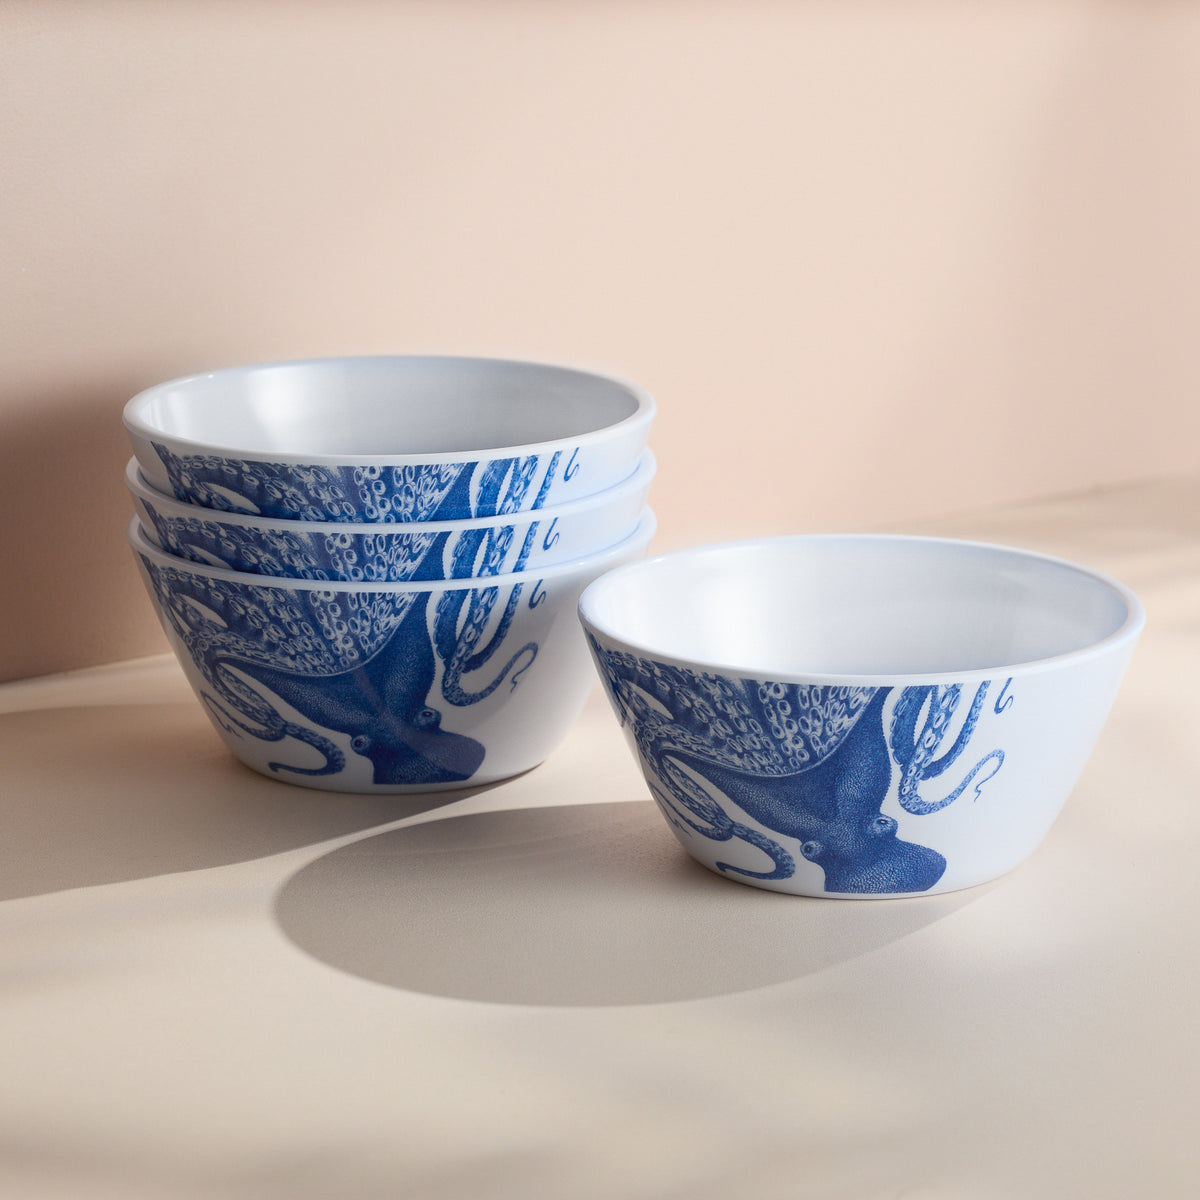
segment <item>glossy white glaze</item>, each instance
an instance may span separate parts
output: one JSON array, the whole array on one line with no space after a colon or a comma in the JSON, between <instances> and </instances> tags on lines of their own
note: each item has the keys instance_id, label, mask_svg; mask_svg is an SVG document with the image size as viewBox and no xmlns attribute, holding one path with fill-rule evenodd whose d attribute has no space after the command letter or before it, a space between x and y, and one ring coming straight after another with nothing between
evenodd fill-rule
<instances>
[{"instance_id":1,"label":"glossy white glaze","mask_svg":"<svg viewBox=\"0 0 1200 1200\"><path fill-rule=\"evenodd\" d=\"M1142 604L1123 584L1069 562L1000 546L927 538L828 535L777 538L679 551L616 569L585 589L579 609L600 673L652 792L686 850L711 870L759 886L802 894L872 896L948 891L993 879L1023 861L1037 846L1061 809L1095 745L1145 620Z\"/></svg>"}]
</instances>

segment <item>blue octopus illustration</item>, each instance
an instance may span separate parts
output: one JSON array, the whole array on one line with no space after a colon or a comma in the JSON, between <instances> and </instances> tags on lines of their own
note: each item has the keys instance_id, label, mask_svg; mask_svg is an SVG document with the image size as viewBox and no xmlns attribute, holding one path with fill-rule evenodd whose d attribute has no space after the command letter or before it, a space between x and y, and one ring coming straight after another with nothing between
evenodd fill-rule
<instances>
[{"instance_id":1,"label":"blue octopus illustration","mask_svg":"<svg viewBox=\"0 0 1200 1200\"><path fill-rule=\"evenodd\" d=\"M478 461L399 467L330 467L227 458L215 455L177 455L161 443L153 446L167 473L173 494L180 499L209 509L304 520L387 523L443 520L495 515L506 510L496 507L497 492L488 503L488 487L507 480L513 485L504 492L510 499L524 495L540 463L537 455L490 460L480 472ZM547 466L542 492L548 487L561 455L554 453Z\"/></svg>"},{"instance_id":2,"label":"blue octopus illustration","mask_svg":"<svg viewBox=\"0 0 1200 1200\"><path fill-rule=\"evenodd\" d=\"M386 531L350 534L343 523L336 532L305 529L303 521L292 522L292 528L268 531L210 520L199 505L186 516L167 515L148 503L145 511L161 545L176 556L252 573L297 579L353 581L404 581L419 578L433 563L443 563L450 536L447 532L407 532L403 523L389 523ZM537 456L521 460L507 459L488 464L478 474L473 503L481 515L503 516L517 511L537 472ZM457 538L452 560L443 577L464 578L501 572L515 534L510 525L465 530ZM540 508L555 472L559 455L554 455L531 508ZM457 510L459 491L468 477L464 472L447 498L437 501L435 512L448 506ZM192 474L185 489L217 500L217 493L197 488ZM425 507L413 506L412 517L425 516ZM173 478L183 488L176 459ZM230 498L222 492L219 499L228 511ZM251 488L258 502L266 503L262 492ZM300 502L293 493L288 504ZM320 499L310 494L305 502ZM511 568L521 569L524 559Z\"/></svg>"},{"instance_id":3,"label":"blue octopus illustration","mask_svg":"<svg viewBox=\"0 0 1200 1200\"><path fill-rule=\"evenodd\" d=\"M792 877L796 859L778 840L728 814L712 793L713 788L764 829L797 842L800 855L823 869L826 891L857 895L927 891L944 875L947 862L936 850L898 837L897 819L880 811L892 787L893 761L899 769L897 800L905 812L924 816L952 804L974 781L976 794L1003 764L1004 754L998 747L981 756L952 790L935 799L924 798L921 788L956 763L971 742L990 684L979 684L955 738L942 749L963 692L960 684L899 688L788 684L701 673L605 649L591 638L592 649L618 719L633 729L653 797L671 823L717 841L741 840L762 850L772 867L760 872L718 861L718 870L766 880ZM885 730L884 707L895 692L891 718Z\"/></svg>"},{"instance_id":4,"label":"blue octopus illustration","mask_svg":"<svg viewBox=\"0 0 1200 1200\"><path fill-rule=\"evenodd\" d=\"M273 533L220 522L194 515L172 516L147 503L143 509L161 547L180 558L227 567L237 571L295 579L359 582L409 581L422 566L444 552L446 533L369 533L352 536L341 532L311 532L301 528Z\"/></svg>"},{"instance_id":5,"label":"blue octopus illustration","mask_svg":"<svg viewBox=\"0 0 1200 1200\"><path fill-rule=\"evenodd\" d=\"M538 654L536 641L518 647L482 686L470 687L466 681L488 666L504 646L526 585L466 586L442 591L430 616L430 591L289 589L231 581L182 568L162 566L142 556L163 619L183 643L209 689L202 695L211 715L223 728L270 742L294 738L314 748L322 760L317 766L271 761L273 772L326 776L345 769L345 753L326 733L348 734L351 750L371 760L375 784L423 785L467 781L482 764L486 748L474 738L442 729L442 712L430 694L440 670L440 697L453 707L475 704L492 694L506 679L513 687ZM504 512L519 504L535 476L536 461L524 470L491 470L477 487L478 502ZM479 536L459 540L454 553L479 558L479 576L495 574L508 553L511 527L472 531ZM439 577L446 534L436 535L408 577L416 582ZM528 558L538 526L530 526L517 556L518 570ZM302 714L315 728L283 717L273 698ZM532 506L539 508L555 468L552 461Z\"/></svg>"}]
</instances>

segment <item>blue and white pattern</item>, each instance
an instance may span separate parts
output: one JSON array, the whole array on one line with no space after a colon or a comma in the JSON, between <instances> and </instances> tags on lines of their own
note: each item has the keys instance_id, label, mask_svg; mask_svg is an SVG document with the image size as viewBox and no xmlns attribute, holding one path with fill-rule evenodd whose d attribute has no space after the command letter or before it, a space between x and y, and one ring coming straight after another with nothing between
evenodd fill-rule
<instances>
[{"instance_id":1,"label":"blue and white pattern","mask_svg":"<svg viewBox=\"0 0 1200 1200\"><path fill-rule=\"evenodd\" d=\"M482 763L487 749L474 738L442 728L444 709L478 704L506 683L513 689L538 655L538 643L506 644L527 585L488 586L481 580L452 589L345 590L258 585L183 567L164 566L141 556L161 617L203 679L201 696L214 720L228 733L274 743L295 739L318 752L319 766L281 760L268 763L270 770L285 775L329 776L344 770L347 756L331 734L346 735L351 751L371 760L375 785L434 785L470 780ZM536 586L523 602L535 605ZM419 563L411 578L424 578ZM530 535L518 558L527 556Z\"/></svg>"},{"instance_id":2,"label":"blue and white pattern","mask_svg":"<svg viewBox=\"0 0 1200 1200\"><path fill-rule=\"evenodd\" d=\"M240 572L295 579L352 582L402 582L412 579L419 568L446 560L440 550L449 537L448 533L371 533L365 534L310 532L302 530L265 530L193 516L181 517L166 514L152 503L142 502L138 507L158 543L168 552L186 560L227 567Z\"/></svg>"},{"instance_id":3,"label":"blue and white pattern","mask_svg":"<svg viewBox=\"0 0 1200 1200\"><path fill-rule=\"evenodd\" d=\"M761 849L772 865L762 872L717 861L717 870L764 880L788 879L796 872L795 852L823 869L826 892L850 894L890 894L926 891L946 872L946 858L931 848L898 837L899 821L881 810L890 796L904 815L927 816L955 802L973 785L974 798L1003 765L1004 751L996 747L980 755L952 786L931 798L931 782L950 771L971 743L991 683L980 682L961 721L955 719L963 697L962 684L895 688L795 684L703 673L607 649L590 637L591 648L618 719L632 733L654 798L675 828L719 842L739 840ZM1014 699L1009 694L993 711L1001 714Z\"/></svg>"},{"instance_id":4,"label":"blue and white pattern","mask_svg":"<svg viewBox=\"0 0 1200 1200\"><path fill-rule=\"evenodd\" d=\"M161 547L179 557L244 572L284 578L349 582L402 582L414 579L469 578L522 569L537 536L537 525L510 526L497 525L448 531L405 532L406 523L442 519L447 508L456 510L464 487L475 517L492 517L540 510L556 472L558 455L539 473L537 456L487 465L474 479L476 463L456 469L448 489L441 471L415 479L412 470L377 473L325 471L317 472L273 466L257 475L241 472L237 506L232 489L215 481L235 477L226 460L179 458L159 447L175 488L206 504L192 503L186 515L164 510L149 494L139 496L139 511ZM316 505L328 505L339 517L372 499L373 525L365 532L340 519L331 533L328 519L318 528L304 529L305 520L287 520L284 528L238 523L237 518L222 520L221 513L245 513L249 504L269 512L254 514L275 517L276 508L301 506L306 517L324 515ZM381 485L390 476L390 489Z\"/></svg>"},{"instance_id":5,"label":"blue and white pattern","mask_svg":"<svg viewBox=\"0 0 1200 1200\"><path fill-rule=\"evenodd\" d=\"M406 582L416 578L462 579L499 574L515 564L526 542L539 538L539 522L470 528L457 531L407 532L397 525L361 533L361 527L345 525L334 531L297 528L259 528L196 516L177 516L163 511L151 501L140 499L137 505L144 524L165 551L185 560L229 568L239 572L293 579L346 582Z\"/></svg>"},{"instance_id":6,"label":"blue and white pattern","mask_svg":"<svg viewBox=\"0 0 1200 1200\"><path fill-rule=\"evenodd\" d=\"M558 471L561 453L494 459L482 464L473 461L397 467L332 467L199 455L176 455L164 444L153 446L167 473L172 493L180 500L212 509L296 520L395 523L462 519L503 514L541 505ZM570 460L562 477L573 468Z\"/></svg>"}]
</instances>

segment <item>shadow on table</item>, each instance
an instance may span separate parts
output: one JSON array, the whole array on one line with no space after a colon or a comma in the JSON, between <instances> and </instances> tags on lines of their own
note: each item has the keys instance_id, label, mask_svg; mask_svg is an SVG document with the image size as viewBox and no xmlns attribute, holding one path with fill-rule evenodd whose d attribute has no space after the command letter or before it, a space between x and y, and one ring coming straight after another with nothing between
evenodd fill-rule
<instances>
[{"instance_id":1,"label":"shadow on table","mask_svg":"<svg viewBox=\"0 0 1200 1200\"><path fill-rule=\"evenodd\" d=\"M739 992L797 978L898 940L970 902L974 893L859 902L795 897L753 888L712 874L684 854L651 802L531 808L447 817L362 838L304 866L282 887L275 904L278 923L296 945L319 960L349 974L397 988L476 1001L555 1006L627 1005L675 1001Z\"/></svg>"},{"instance_id":2,"label":"shadow on table","mask_svg":"<svg viewBox=\"0 0 1200 1200\"><path fill-rule=\"evenodd\" d=\"M240 765L219 741L198 704L182 703L32 710L0 715L0 900L243 862L379 826L463 799L480 788L413 795L354 795L325 792L268 779Z\"/></svg>"}]
</instances>

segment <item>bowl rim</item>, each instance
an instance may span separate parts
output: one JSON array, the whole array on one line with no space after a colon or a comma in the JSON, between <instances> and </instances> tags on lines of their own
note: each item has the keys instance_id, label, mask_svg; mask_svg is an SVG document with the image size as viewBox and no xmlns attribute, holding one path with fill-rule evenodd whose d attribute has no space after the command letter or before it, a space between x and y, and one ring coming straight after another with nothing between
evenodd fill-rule
<instances>
[{"instance_id":1,"label":"bowl rim","mask_svg":"<svg viewBox=\"0 0 1200 1200\"><path fill-rule=\"evenodd\" d=\"M238 571L180 558L156 546L145 533L139 516L131 517L126 528L126 536L136 556L150 559L162 567L211 578L244 587L361 594L376 593L440 593L510 587L520 584L535 584L578 575L585 570L598 574L624 561L630 553L648 545L657 530L656 514L646 505L626 537L602 550L560 563L525 571L445 580L375 581L354 581L295 579Z\"/></svg>"},{"instance_id":2,"label":"bowl rim","mask_svg":"<svg viewBox=\"0 0 1200 1200\"><path fill-rule=\"evenodd\" d=\"M441 354L374 354L302 358L241 364L188 374L159 382L136 393L124 405L121 418L128 433L151 443L168 443L190 454L239 459L244 461L334 467L415 467L436 463L455 463L548 454L566 447L583 447L617 438L624 433L649 426L656 414L656 400L643 386L617 375L589 368L544 361L488 356ZM144 415L153 398L163 392L224 376L249 375L255 372L283 368L306 368L369 363L406 364L469 363L481 366L519 367L578 375L602 381L630 394L635 402L634 412L617 422L571 436L532 443L465 450L387 454L320 454L301 452L249 450L225 443L202 441L165 431L151 424Z\"/></svg>"},{"instance_id":3,"label":"bowl rim","mask_svg":"<svg viewBox=\"0 0 1200 1200\"><path fill-rule=\"evenodd\" d=\"M1105 573L1059 556L1000 543L966 539L909 534L869 533L794 534L733 540L674 549L616 567L593 581L582 591L578 605L579 618L589 634L649 660L695 671L754 680L785 683L883 687L911 684L944 684L1037 674L1077 664L1133 646L1147 621L1143 603L1129 587ZM1045 658L956 671L854 673L777 671L767 676L760 669L715 658L687 658L662 652L626 636L596 617L595 608L600 591L617 585L622 577L635 572L652 570L658 562L688 557L699 558L754 547L818 541L874 542L930 544L986 552L1051 564L1088 578L1117 595L1126 606L1126 617L1114 632L1085 646Z\"/></svg>"},{"instance_id":4,"label":"bowl rim","mask_svg":"<svg viewBox=\"0 0 1200 1200\"><path fill-rule=\"evenodd\" d=\"M269 530L317 535L379 536L392 534L413 536L461 532L471 529L488 529L568 518L585 511L616 503L644 488L648 490L657 472L657 460L649 447L643 447L631 475L601 491L558 504L488 516L425 522L353 522L313 521L239 512L196 505L159 491L146 479L136 454L127 461L125 473L126 486L133 497L165 511L168 515L226 523L240 527L264 531Z\"/></svg>"}]
</instances>

